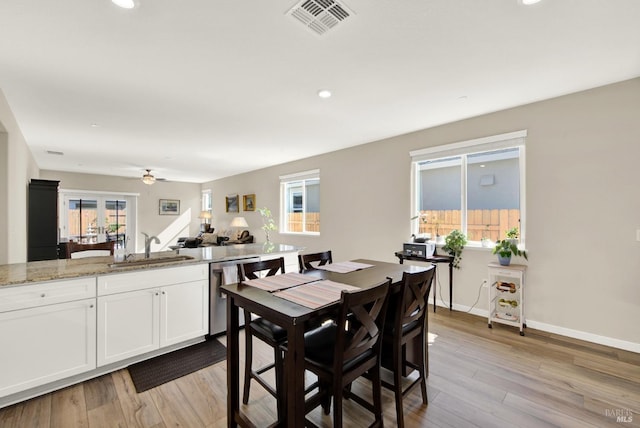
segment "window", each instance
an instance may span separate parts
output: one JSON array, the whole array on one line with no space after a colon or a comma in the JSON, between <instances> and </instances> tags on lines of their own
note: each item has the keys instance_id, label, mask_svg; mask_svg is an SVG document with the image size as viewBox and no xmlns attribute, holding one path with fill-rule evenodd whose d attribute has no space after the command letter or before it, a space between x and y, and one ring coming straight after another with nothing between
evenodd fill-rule
<instances>
[{"instance_id":1,"label":"window","mask_svg":"<svg viewBox=\"0 0 640 428\"><path fill-rule=\"evenodd\" d=\"M201 211L207 211L211 212L212 206L212 193L211 189L205 189L207 190L202 190L201 195Z\"/></svg>"},{"instance_id":2,"label":"window","mask_svg":"<svg viewBox=\"0 0 640 428\"><path fill-rule=\"evenodd\" d=\"M300 173L283 176L280 177L281 185L281 211L283 214L281 218L281 232L287 233L320 234L320 183L319 170L313 170Z\"/></svg>"},{"instance_id":3,"label":"window","mask_svg":"<svg viewBox=\"0 0 640 428\"><path fill-rule=\"evenodd\" d=\"M524 162L526 130L425 149L411 152L413 169L413 216L419 214L418 220L412 224L412 234L430 234L433 240L445 236L455 229L461 230L471 242L478 242L485 238L493 242L504 238L507 230L517 227L520 232L520 239L523 244L525 235Z\"/></svg>"}]
</instances>

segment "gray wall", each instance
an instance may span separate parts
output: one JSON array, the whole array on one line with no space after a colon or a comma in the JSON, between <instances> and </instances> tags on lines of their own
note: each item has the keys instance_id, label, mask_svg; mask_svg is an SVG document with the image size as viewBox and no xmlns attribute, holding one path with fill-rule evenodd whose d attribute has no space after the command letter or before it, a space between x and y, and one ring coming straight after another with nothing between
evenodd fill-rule
<instances>
[{"instance_id":1,"label":"gray wall","mask_svg":"<svg viewBox=\"0 0 640 428\"><path fill-rule=\"evenodd\" d=\"M640 130L640 78L469 119L208 183L204 187L213 189L214 224L228 222L230 216L224 213L224 195L230 193L255 193L258 207L267 206L279 217L279 176L319 168L321 179L321 236L275 235L277 241L305 246L308 251L333 249L335 261L363 258L397 262L393 254L410 236L411 205L410 201L411 163L409 152L413 150L521 130L528 130L526 160L526 227L529 258L525 296L528 326L640 351L640 285L640 242L636 242L636 229L640 228L640 200L638 196L640 145L637 140ZM454 305L465 310L472 306L480 292L480 299L474 310L482 314L488 307L486 289L479 288L487 274L487 263L496 259L487 248L466 248L463 254L462 268L455 272ZM245 213L251 229L259 240L264 240L258 213ZM448 302L447 272L441 269L436 289Z\"/></svg>"},{"instance_id":2,"label":"gray wall","mask_svg":"<svg viewBox=\"0 0 640 428\"><path fill-rule=\"evenodd\" d=\"M27 192L28 184L31 178L38 178L39 171L24 138L2 91L0 89L0 264L24 262L27 256Z\"/></svg>"}]
</instances>

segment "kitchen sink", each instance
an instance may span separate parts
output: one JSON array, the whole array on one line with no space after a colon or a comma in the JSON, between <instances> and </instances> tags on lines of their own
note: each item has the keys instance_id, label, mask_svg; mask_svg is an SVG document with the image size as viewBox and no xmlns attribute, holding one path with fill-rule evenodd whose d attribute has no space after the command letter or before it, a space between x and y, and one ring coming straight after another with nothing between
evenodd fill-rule
<instances>
[{"instance_id":1,"label":"kitchen sink","mask_svg":"<svg viewBox=\"0 0 640 428\"><path fill-rule=\"evenodd\" d=\"M174 255L176 256L158 257L141 259L137 259L112 263L108 265L111 268L119 268L139 266L143 266L161 264L171 263L183 261L190 260L194 259L194 257L186 255Z\"/></svg>"}]
</instances>

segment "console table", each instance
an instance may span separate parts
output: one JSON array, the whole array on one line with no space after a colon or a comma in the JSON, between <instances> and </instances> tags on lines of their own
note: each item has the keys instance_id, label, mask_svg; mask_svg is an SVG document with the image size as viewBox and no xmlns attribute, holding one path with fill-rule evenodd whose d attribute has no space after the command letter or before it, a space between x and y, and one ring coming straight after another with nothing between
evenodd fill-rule
<instances>
[{"instance_id":1,"label":"console table","mask_svg":"<svg viewBox=\"0 0 640 428\"><path fill-rule=\"evenodd\" d=\"M452 310L453 282L453 263L454 257L447 255L439 255L435 254L429 257L410 255L403 251L399 251L394 254L399 259L399 263L403 264L404 260L408 260L426 262L430 262L436 265L436 281L437 279L437 264L446 263L449 265L449 297L450 295L449 309ZM434 288L433 303L433 309L436 313L436 304L437 284Z\"/></svg>"}]
</instances>

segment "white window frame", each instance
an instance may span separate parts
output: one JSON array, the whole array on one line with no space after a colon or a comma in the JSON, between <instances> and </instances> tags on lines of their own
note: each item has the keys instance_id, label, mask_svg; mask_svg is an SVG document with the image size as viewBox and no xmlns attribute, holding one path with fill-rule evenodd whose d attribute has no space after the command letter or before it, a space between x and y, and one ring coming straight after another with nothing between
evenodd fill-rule
<instances>
[{"instance_id":1,"label":"white window frame","mask_svg":"<svg viewBox=\"0 0 640 428\"><path fill-rule=\"evenodd\" d=\"M210 189L205 189L201 191L201 211L212 211L212 190Z\"/></svg>"},{"instance_id":2,"label":"white window frame","mask_svg":"<svg viewBox=\"0 0 640 428\"><path fill-rule=\"evenodd\" d=\"M434 160L449 157L458 156L462 157L461 170L461 230L466 236L467 232L467 155L509 148L519 148L519 164L520 186L519 192L520 200L520 243L523 248L526 238L526 186L525 153L527 130L521 130L508 133L437 146L411 151L410 155L412 163L411 174L411 218L419 209L420 190L418 184L420 173L419 163L428 160ZM412 233L417 235L419 225L412 221ZM470 246L481 246L479 241L469 241Z\"/></svg>"},{"instance_id":3,"label":"white window frame","mask_svg":"<svg viewBox=\"0 0 640 428\"><path fill-rule=\"evenodd\" d=\"M280 223L280 234L306 235L319 236L321 232L308 231L304 230L301 232L285 230L286 222L287 206L289 202L287 198L286 185L293 182L302 182L302 201L302 223L304 228L306 224L306 217L307 211L306 206L307 202L306 191L306 182L312 180L316 180L320 181L320 170L317 169L307 171L285 175L279 177L280 181L280 206L281 210ZM293 201L290 202L293 206Z\"/></svg>"}]
</instances>

